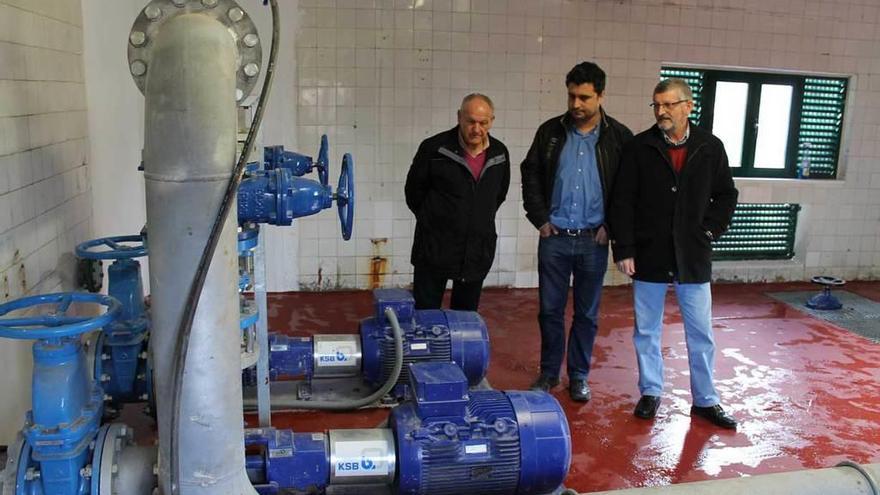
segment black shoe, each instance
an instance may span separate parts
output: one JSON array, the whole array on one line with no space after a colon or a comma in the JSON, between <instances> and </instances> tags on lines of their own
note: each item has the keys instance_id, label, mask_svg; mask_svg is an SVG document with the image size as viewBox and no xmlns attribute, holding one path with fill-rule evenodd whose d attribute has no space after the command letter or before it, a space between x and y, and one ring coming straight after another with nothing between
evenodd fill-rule
<instances>
[{"instance_id":1,"label":"black shoe","mask_svg":"<svg viewBox=\"0 0 880 495\"><path fill-rule=\"evenodd\" d=\"M549 376L550 375L541 374L530 387L530 390L535 391L540 391L549 392L553 388L559 385L560 381L559 377Z\"/></svg>"},{"instance_id":2,"label":"black shoe","mask_svg":"<svg viewBox=\"0 0 880 495\"><path fill-rule=\"evenodd\" d=\"M708 420L717 426L722 428L733 429L737 429L737 420L731 415L724 411L720 404L716 404L715 406L703 407L692 406L691 411L691 416L697 416Z\"/></svg>"},{"instance_id":3,"label":"black shoe","mask_svg":"<svg viewBox=\"0 0 880 495\"><path fill-rule=\"evenodd\" d=\"M579 379L570 380L569 389L569 394L572 400L578 402L588 402L591 398L591 391L586 380Z\"/></svg>"},{"instance_id":4,"label":"black shoe","mask_svg":"<svg viewBox=\"0 0 880 495\"><path fill-rule=\"evenodd\" d=\"M657 396L643 395L638 402L635 408L634 413L635 416L643 419L652 419L655 417L661 401L660 397Z\"/></svg>"}]
</instances>

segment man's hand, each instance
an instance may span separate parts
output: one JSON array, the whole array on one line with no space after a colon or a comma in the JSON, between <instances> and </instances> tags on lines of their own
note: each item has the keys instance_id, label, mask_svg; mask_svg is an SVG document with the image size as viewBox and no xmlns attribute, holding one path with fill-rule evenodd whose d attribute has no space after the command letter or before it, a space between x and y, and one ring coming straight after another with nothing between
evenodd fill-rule
<instances>
[{"instance_id":1,"label":"man's hand","mask_svg":"<svg viewBox=\"0 0 880 495\"><path fill-rule=\"evenodd\" d=\"M595 242L598 244L603 246L608 244L608 237L607 232L604 226L599 226L596 232L595 237Z\"/></svg>"},{"instance_id":2,"label":"man's hand","mask_svg":"<svg viewBox=\"0 0 880 495\"><path fill-rule=\"evenodd\" d=\"M622 260L621 260L616 263L618 270L628 276L634 275L635 271L635 265L634 258L627 258Z\"/></svg>"},{"instance_id":3,"label":"man's hand","mask_svg":"<svg viewBox=\"0 0 880 495\"><path fill-rule=\"evenodd\" d=\"M549 222L547 222L539 228L540 237L546 238L552 235L558 235L558 229L553 225Z\"/></svg>"}]
</instances>

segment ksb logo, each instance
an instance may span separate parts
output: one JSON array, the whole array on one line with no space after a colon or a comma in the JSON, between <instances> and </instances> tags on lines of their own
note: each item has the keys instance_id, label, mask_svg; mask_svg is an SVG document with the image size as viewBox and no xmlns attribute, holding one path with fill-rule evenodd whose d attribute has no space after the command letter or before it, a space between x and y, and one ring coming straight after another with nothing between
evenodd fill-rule
<instances>
[{"instance_id":1,"label":"ksb logo","mask_svg":"<svg viewBox=\"0 0 880 495\"><path fill-rule=\"evenodd\" d=\"M362 458L360 463L351 461L341 462L337 463L337 471L371 471L377 469L376 464L370 459Z\"/></svg>"},{"instance_id":2,"label":"ksb logo","mask_svg":"<svg viewBox=\"0 0 880 495\"><path fill-rule=\"evenodd\" d=\"M319 362L344 362L348 360L347 355L340 351L336 351L335 356L329 356L323 355L319 357Z\"/></svg>"}]
</instances>

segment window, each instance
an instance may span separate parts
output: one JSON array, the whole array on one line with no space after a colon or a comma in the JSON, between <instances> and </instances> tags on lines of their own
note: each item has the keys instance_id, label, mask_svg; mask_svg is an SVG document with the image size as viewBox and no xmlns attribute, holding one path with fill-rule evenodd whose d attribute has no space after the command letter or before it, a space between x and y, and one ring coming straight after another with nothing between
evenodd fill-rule
<instances>
[{"instance_id":1,"label":"window","mask_svg":"<svg viewBox=\"0 0 880 495\"><path fill-rule=\"evenodd\" d=\"M712 132L724 142L734 176L791 178L832 179L836 177L848 79L836 78L692 68L662 67L660 78L677 77L687 80L693 89L695 106L690 118L694 123Z\"/></svg>"},{"instance_id":2,"label":"window","mask_svg":"<svg viewBox=\"0 0 880 495\"><path fill-rule=\"evenodd\" d=\"M791 259L794 255L794 244L798 213L801 205L782 203L738 203L728 231L713 243L713 260Z\"/></svg>"}]
</instances>

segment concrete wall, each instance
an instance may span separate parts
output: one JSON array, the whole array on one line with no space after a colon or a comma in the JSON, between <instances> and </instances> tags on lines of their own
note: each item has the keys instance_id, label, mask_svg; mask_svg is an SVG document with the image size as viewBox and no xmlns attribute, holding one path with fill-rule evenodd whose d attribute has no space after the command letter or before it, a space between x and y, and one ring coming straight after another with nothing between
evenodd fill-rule
<instances>
[{"instance_id":1,"label":"concrete wall","mask_svg":"<svg viewBox=\"0 0 880 495\"><path fill-rule=\"evenodd\" d=\"M0 303L29 294L47 293L71 288L73 246L91 236L91 193L89 168L86 99L82 60L83 32L79 0L0 0ZM10 443L23 424L24 412L30 407L31 343L0 339L0 445Z\"/></svg>"},{"instance_id":2,"label":"concrete wall","mask_svg":"<svg viewBox=\"0 0 880 495\"><path fill-rule=\"evenodd\" d=\"M336 171L343 151L352 150L357 166L357 209L353 243L340 241L335 218L326 214L299 221L299 281L304 288L367 287L371 284L404 285L412 281L409 260L414 221L403 200L403 181L420 140L454 125L459 100L470 91L482 91L496 100L497 119L492 133L508 145L514 165L520 163L540 122L566 110L564 74L582 59L597 61L609 75L606 100L607 111L638 132L653 124L648 104L662 64L671 63L844 74L852 76L838 181L737 180L743 202L797 202L803 206L798 227L797 255L792 261L717 263L716 277L727 280L800 280L824 273L852 279L880 277L880 118L880 27L877 3L864 0L674 0L662 2L650 0L301 0L301 29L297 32L299 144L315 143L321 133L329 133ZM537 285L536 231L524 218L517 165L509 195L498 216L499 243L487 285L530 287ZM606 283L625 283L626 279L610 269Z\"/></svg>"}]
</instances>

